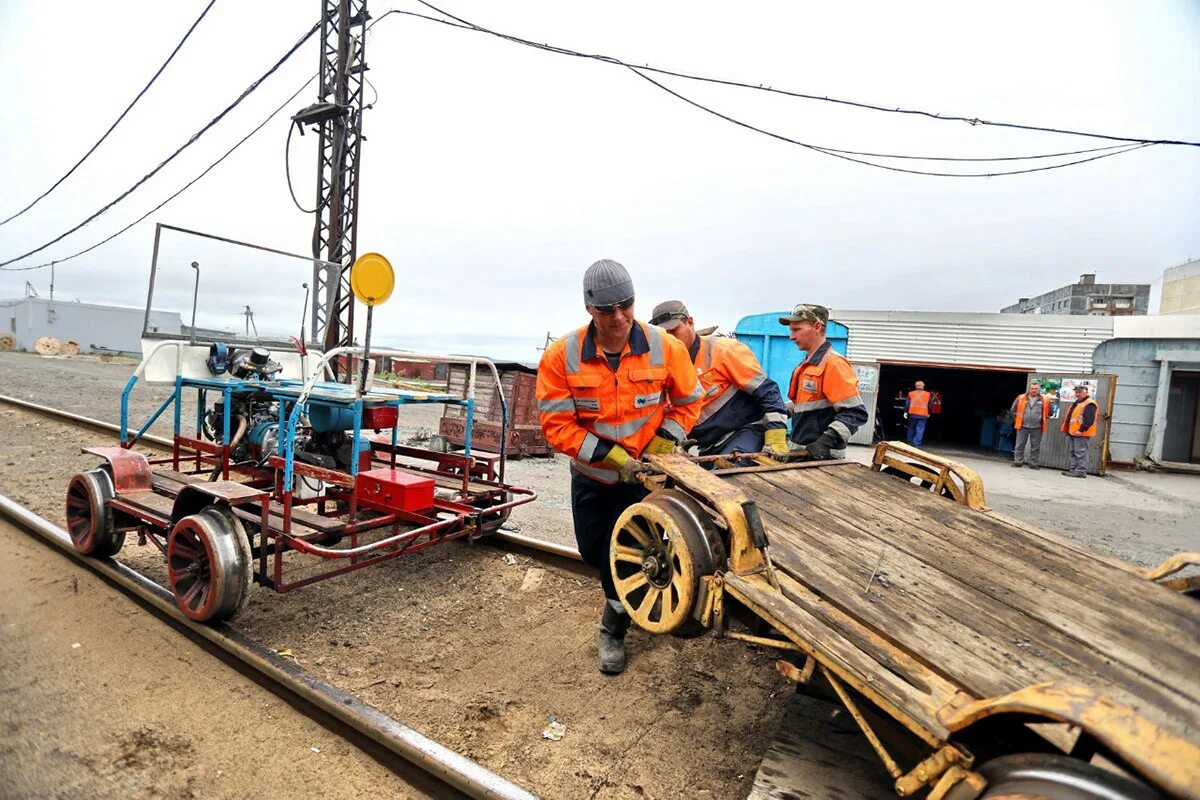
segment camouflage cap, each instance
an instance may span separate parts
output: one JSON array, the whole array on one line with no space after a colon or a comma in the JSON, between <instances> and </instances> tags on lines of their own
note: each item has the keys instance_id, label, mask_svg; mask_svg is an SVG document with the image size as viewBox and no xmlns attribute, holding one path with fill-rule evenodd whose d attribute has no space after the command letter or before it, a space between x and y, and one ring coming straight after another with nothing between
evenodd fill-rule
<instances>
[{"instance_id":1,"label":"camouflage cap","mask_svg":"<svg viewBox=\"0 0 1200 800\"><path fill-rule=\"evenodd\" d=\"M793 322L807 321L816 322L827 324L829 319L829 308L820 305L810 304L798 304L793 308L792 313L779 318L779 322L784 325L788 325Z\"/></svg>"},{"instance_id":2,"label":"camouflage cap","mask_svg":"<svg viewBox=\"0 0 1200 800\"><path fill-rule=\"evenodd\" d=\"M651 324L661 327L666 330L670 330L676 327L683 321L690 317L690 313L682 301L674 300L669 300L658 304L654 307L650 321Z\"/></svg>"}]
</instances>

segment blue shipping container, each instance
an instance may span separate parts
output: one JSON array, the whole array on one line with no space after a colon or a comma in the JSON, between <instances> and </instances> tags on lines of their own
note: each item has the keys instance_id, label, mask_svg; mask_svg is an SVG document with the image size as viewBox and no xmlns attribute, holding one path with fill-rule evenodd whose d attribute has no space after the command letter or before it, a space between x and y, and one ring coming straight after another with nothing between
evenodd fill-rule
<instances>
[{"instance_id":1,"label":"blue shipping container","mask_svg":"<svg viewBox=\"0 0 1200 800\"><path fill-rule=\"evenodd\" d=\"M780 386L781 391L786 396L792 373L808 354L800 350L789 340L789 329L778 321L780 317L791 312L780 311L747 316L739 321L734 332L736 338L748 346L762 365L770 378ZM847 352L848 328L840 323L831 320L827 327L827 337L835 351L844 356Z\"/></svg>"}]
</instances>

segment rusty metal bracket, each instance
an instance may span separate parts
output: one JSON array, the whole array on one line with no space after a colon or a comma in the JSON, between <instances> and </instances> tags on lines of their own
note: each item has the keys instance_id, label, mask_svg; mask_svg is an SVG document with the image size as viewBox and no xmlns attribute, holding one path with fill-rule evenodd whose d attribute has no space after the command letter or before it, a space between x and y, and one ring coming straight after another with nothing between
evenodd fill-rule
<instances>
[{"instance_id":1,"label":"rusty metal bracket","mask_svg":"<svg viewBox=\"0 0 1200 800\"><path fill-rule=\"evenodd\" d=\"M938 719L951 731L957 732L984 718L998 714L1013 713L1039 716L1055 721L1077 725L1119 756L1158 786L1175 795L1191 797L1200 795L1200 772L1194 766L1200 763L1200 744L1177 736L1153 723L1135 711L1085 687L1065 682L1046 682L1027 687L1003 696L967 702L965 696L938 711Z\"/></svg>"},{"instance_id":2,"label":"rusty metal bracket","mask_svg":"<svg viewBox=\"0 0 1200 800\"><path fill-rule=\"evenodd\" d=\"M975 800L986 787L987 783L985 779L977 773L969 771L956 765L950 767L941 777L928 796L926 800Z\"/></svg>"},{"instance_id":3,"label":"rusty metal bracket","mask_svg":"<svg viewBox=\"0 0 1200 800\"><path fill-rule=\"evenodd\" d=\"M887 750L878 736L841 682L832 671L821 665L821 674L833 688L846 708L859 726L882 761L889 774L895 779L899 779L904 773Z\"/></svg>"},{"instance_id":4,"label":"rusty metal bracket","mask_svg":"<svg viewBox=\"0 0 1200 800\"><path fill-rule=\"evenodd\" d=\"M872 469L879 471L886 466L932 484L931 490L939 495L943 489L949 492L954 501L976 510L987 510L982 479L975 471L961 463L932 454L902 442L885 440L877 445L872 461Z\"/></svg>"},{"instance_id":5,"label":"rusty metal bracket","mask_svg":"<svg viewBox=\"0 0 1200 800\"><path fill-rule=\"evenodd\" d=\"M778 582L769 555L769 544L756 505L738 488L699 466L683 454L659 454L648 457L651 465L679 488L696 496L710 506L716 513L729 534L729 566L737 575L764 572L773 587L778 588Z\"/></svg>"},{"instance_id":6,"label":"rusty metal bracket","mask_svg":"<svg viewBox=\"0 0 1200 800\"><path fill-rule=\"evenodd\" d=\"M776 661L775 668L780 675L796 683L806 685L810 683L814 675L818 663L811 655L807 655L802 667L797 667L788 661L780 659Z\"/></svg>"},{"instance_id":7,"label":"rusty metal bracket","mask_svg":"<svg viewBox=\"0 0 1200 800\"><path fill-rule=\"evenodd\" d=\"M900 796L905 797L912 795L925 786L937 780L953 766L958 765L970 767L974 758L952 745L946 745L922 761L908 773L897 779L895 783L895 789Z\"/></svg>"}]
</instances>

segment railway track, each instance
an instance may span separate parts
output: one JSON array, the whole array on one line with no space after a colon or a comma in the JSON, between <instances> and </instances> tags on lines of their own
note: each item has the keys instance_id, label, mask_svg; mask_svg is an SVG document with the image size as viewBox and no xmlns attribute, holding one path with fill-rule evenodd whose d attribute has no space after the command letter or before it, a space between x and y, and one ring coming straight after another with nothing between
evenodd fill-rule
<instances>
[{"instance_id":1,"label":"railway track","mask_svg":"<svg viewBox=\"0 0 1200 800\"><path fill-rule=\"evenodd\" d=\"M47 543L131 596L220 649L297 698L302 699L358 733L370 739L456 792L468 797L502 800L532 800L536 795L381 712L351 694L315 676L229 626L195 623L180 612L170 591L119 561L84 557L74 550L68 532L0 493L0 514L15 526ZM503 530L492 536L507 547L526 551L544 561L563 562L575 569L581 567L577 550ZM0 395L0 403L81 427L114 433L119 432L118 425L19 399ZM170 441L147 435L140 442L148 447L169 449Z\"/></svg>"}]
</instances>

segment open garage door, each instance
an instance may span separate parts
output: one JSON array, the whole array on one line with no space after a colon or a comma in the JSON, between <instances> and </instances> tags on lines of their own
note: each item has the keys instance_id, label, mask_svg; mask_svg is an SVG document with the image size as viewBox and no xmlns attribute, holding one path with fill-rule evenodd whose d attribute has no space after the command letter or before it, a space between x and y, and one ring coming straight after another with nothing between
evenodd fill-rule
<instances>
[{"instance_id":1,"label":"open garage door","mask_svg":"<svg viewBox=\"0 0 1200 800\"><path fill-rule=\"evenodd\" d=\"M1043 467L1066 469L1069 461L1069 438L1061 429L1063 421L1074 400L1074 385L1083 382L1089 386L1089 396L1096 400L1099 412L1097 433L1089 442L1088 473L1104 475L1107 458L1109 432L1116 376L1104 374L1032 372L1028 377L1030 383L1036 382L1042 385L1042 394L1051 401L1051 413L1041 445L1040 460Z\"/></svg>"}]
</instances>

